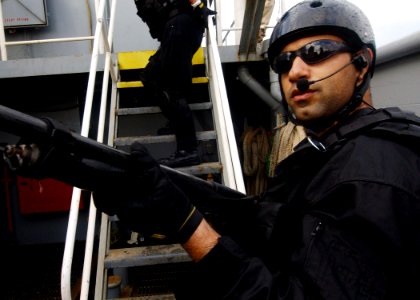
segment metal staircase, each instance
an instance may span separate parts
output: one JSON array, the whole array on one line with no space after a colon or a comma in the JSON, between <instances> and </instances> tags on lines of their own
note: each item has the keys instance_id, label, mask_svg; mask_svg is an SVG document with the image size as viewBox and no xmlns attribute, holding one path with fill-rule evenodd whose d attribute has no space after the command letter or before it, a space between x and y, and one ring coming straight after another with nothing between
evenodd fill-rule
<instances>
[{"instance_id":1,"label":"metal staircase","mask_svg":"<svg viewBox=\"0 0 420 300\"><path fill-rule=\"evenodd\" d=\"M211 39L207 38L207 47L203 47L198 50L193 59L193 73L197 75L193 79L193 102L189 105L193 112L199 145L198 149L202 160L201 165L180 168L176 170L205 179L214 180L245 193L239 160L230 117L227 100L220 60L217 48L211 45ZM143 143L150 151L155 158L167 156L175 150L176 144L174 135L170 134L162 135L156 135L157 129L165 125L166 120L158 107L153 106L153 99L146 99L143 94L143 85L138 79L138 71L145 67L150 56L155 51L143 51L139 52L118 53L118 66L120 75L114 100L115 104L111 104L111 116L109 122L109 139L114 147L125 150L135 141ZM169 273L176 273L178 264L182 273L186 264L192 263L188 255L179 244L152 244L137 237L137 233L132 233L131 239L122 243L122 247L115 248L110 241L111 237L111 229L115 227L115 220L103 215L100 236L95 294L95 299L109 299L110 290L108 280L118 274L121 284L119 291L122 291L121 297L130 295L125 294L126 288L133 288L128 275L129 268L141 269L148 268L146 272L150 272L153 268L158 268L161 286L151 287L140 299L175 299L166 285L165 277Z\"/></svg>"},{"instance_id":2,"label":"metal staircase","mask_svg":"<svg viewBox=\"0 0 420 300\"><path fill-rule=\"evenodd\" d=\"M121 80L118 84L119 96L117 100L116 119L114 133L114 146L119 149L125 149L135 141L146 145L156 158L170 155L175 149L175 136L171 134L157 135L157 130L165 125L165 119L162 115L159 107L155 106L153 99L146 99L142 92L143 85L137 78L139 77L137 71L145 67L150 56L154 54L154 51L143 51L139 52L118 53L118 58ZM218 161L216 138L216 133L213 124L211 112L213 104L209 101L208 80L205 73L204 56L204 49L200 48L193 58L193 70L198 76L193 78L193 99L194 103L190 103L190 107L194 115L200 154L205 162L198 166L183 168L182 171L193 175L220 174L222 166Z\"/></svg>"},{"instance_id":3,"label":"metal staircase","mask_svg":"<svg viewBox=\"0 0 420 300\"><path fill-rule=\"evenodd\" d=\"M118 62L121 79L117 86L118 90L114 126L110 127L110 133L113 137L113 147L124 150L135 141L140 142L146 146L156 158L169 155L174 150L175 138L173 134L157 135L157 130L165 124L165 119L162 115L159 107L153 106L153 99L147 99L143 93L143 83L137 80L138 76L137 72L145 67L150 56L154 54L154 50L137 52L118 53ZM208 96L208 80L204 73L204 52L202 47L193 58L193 67L196 74L200 68L200 76L193 79L194 87L194 97L197 102L190 105L195 118L200 152L205 162L196 166L185 167L181 170L192 175L218 177L221 173L222 167L218 159L216 140L216 133L212 125L207 121L212 120L211 112L212 106ZM181 263L191 260L179 244L163 245L149 245L138 238L136 233L132 232L130 240L118 242L124 247L114 248L112 244L108 243L110 248L107 253L104 260L104 269L113 269L113 273L127 274L126 268ZM156 286L142 289L157 290L162 293L168 287L164 286L160 287ZM122 286L126 284L133 285L132 281L125 283L123 279ZM119 238L128 239L127 235L123 235ZM166 275L161 269L161 277ZM165 283L165 278L161 278L161 283ZM205 115L199 118L199 114Z\"/></svg>"}]
</instances>

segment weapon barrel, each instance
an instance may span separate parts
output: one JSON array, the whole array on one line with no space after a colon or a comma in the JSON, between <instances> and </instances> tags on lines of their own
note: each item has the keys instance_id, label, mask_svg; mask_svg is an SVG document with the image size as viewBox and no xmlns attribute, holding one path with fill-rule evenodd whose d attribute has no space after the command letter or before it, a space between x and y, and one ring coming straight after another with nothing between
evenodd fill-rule
<instances>
[{"instance_id":1,"label":"weapon barrel","mask_svg":"<svg viewBox=\"0 0 420 300\"><path fill-rule=\"evenodd\" d=\"M23 113L9 108L4 106L0 105L0 130L19 136L26 135L30 135L38 137L43 136L47 134L49 130L48 125L44 121L40 119Z\"/></svg>"},{"instance_id":2,"label":"weapon barrel","mask_svg":"<svg viewBox=\"0 0 420 300\"><path fill-rule=\"evenodd\" d=\"M69 150L81 156L94 158L103 162L125 170L130 162L129 158L130 154L121 150L109 146L68 130L64 136L66 140L62 138L53 138L53 130L47 122L41 119L12 109L4 106L0 105L0 130L22 137L29 137L35 141L40 140L48 140L53 143L62 143L66 146L72 146ZM212 193L214 197L239 199L247 196L235 190L218 183L212 182L208 182L195 176L177 171L166 166L161 167L175 183L179 184L182 189L188 194L188 190L195 191L199 191L202 196L206 193Z\"/></svg>"}]
</instances>

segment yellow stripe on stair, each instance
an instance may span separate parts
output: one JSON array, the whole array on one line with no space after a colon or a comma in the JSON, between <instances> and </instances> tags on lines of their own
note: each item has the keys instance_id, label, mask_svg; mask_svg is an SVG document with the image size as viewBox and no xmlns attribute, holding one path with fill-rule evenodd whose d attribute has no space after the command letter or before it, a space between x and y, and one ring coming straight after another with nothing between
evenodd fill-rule
<instances>
[{"instance_id":1,"label":"yellow stripe on stair","mask_svg":"<svg viewBox=\"0 0 420 300\"><path fill-rule=\"evenodd\" d=\"M120 88L132 88L143 87L143 83L140 81L130 81L126 82L118 82L117 87ZM192 82L193 84L208 83L208 78L206 77L196 77L192 79Z\"/></svg>"},{"instance_id":2,"label":"yellow stripe on stair","mask_svg":"<svg viewBox=\"0 0 420 300\"><path fill-rule=\"evenodd\" d=\"M118 62L120 70L127 70L140 69L145 68L148 62L150 57L155 54L156 50L146 50L142 51L122 52L118 52ZM194 55L192 61L193 65L204 64L204 50L201 46Z\"/></svg>"}]
</instances>

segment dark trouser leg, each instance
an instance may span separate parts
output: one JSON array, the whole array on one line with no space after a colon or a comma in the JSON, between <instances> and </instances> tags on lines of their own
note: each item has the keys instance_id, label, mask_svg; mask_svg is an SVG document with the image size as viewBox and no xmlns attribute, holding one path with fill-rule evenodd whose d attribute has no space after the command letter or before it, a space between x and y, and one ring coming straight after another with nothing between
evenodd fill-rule
<instances>
[{"instance_id":1,"label":"dark trouser leg","mask_svg":"<svg viewBox=\"0 0 420 300\"><path fill-rule=\"evenodd\" d=\"M177 140L177 151L183 150L188 152L197 150L197 143L195 130L192 113L188 105L188 100L192 85L192 57L200 46L203 33L202 27L188 14L179 14L168 21L162 38L160 48L150 60L148 65L145 70L144 75L146 77L145 86L157 90L158 98L158 103L163 113L168 119Z\"/></svg>"},{"instance_id":2,"label":"dark trouser leg","mask_svg":"<svg viewBox=\"0 0 420 300\"><path fill-rule=\"evenodd\" d=\"M197 150L197 144L195 128L193 117L192 113L185 98L173 99L171 95L165 93L164 97L160 97L159 105L161 109L163 114L170 120L170 124L171 128L175 134L177 142L177 151L183 150L189 152Z\"/></svg>"}]
</instances>

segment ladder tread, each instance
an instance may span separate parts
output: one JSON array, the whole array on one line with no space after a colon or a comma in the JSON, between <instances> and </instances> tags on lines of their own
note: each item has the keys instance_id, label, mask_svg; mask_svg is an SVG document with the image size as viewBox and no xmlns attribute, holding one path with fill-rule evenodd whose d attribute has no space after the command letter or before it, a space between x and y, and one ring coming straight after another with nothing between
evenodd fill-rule
<instances>
[{"instance_id":1,"label":"ladder tread","mask_svg":"<svg viewBox=\"0 0 420 300\"><path fill-rule=\"evenodd\" d=\"M156 50L143 50L139 51L118 52L118 66L120 70L142 69L146 67L149 61L150 57L156 53ZM193 56L192 61L192 65L200 65L205 63L205 58L204 47L200 47Z\"/></svg>"},{"instance_id":2,"label":"ladder tread","mask_svg":"<svg viewBox=\"0 0 420 300\"><path fill-rule=\"evenodd\" d=\"M104 260L105 268L114 268L143 266L152 265L174 263L189 262L192 260L180 244L171 244L169 245L159 245L135 247L130 248L110 249Z\"/></svg>"},{"instance_id":3,"label":"ladder tread","mask_svg":"<svg viewBox=\"0 0 420 300\"><path fill-rule=\"evenodd\" d=\"M129 88L140 88L144 87L143 82L138 80L133 80L135 81L120 81L117 83L117 87L118 89ZM202 77L193 77L192 80L192 84L204 84L209 82L209 81L208 77L200 76Z\"/></svg>"},{"instance_id":4,"label":"ladder tread","mask_svg":"<svg viewBox=\"0 0 420 300\"><path fill-rule=\"evenodd\" d=\"M119 116L130 115L145 114L149 114L160 113L161 109L157 106L152 106L150 107L143 107L125 108L121 108L117 109L116 114ZM201 103L195 103L189 104L190 109L193 110L204 110L211 109L212 107L212 103L210 102L205 102Z\"/></svg>"},{"instance_id":5,"label":"ladder tread","mask_svg":"<svg viewBox=\"0 0 420 300\"><path fill-rule=\"evenodd\" d=\"M158 295L154 295L142 296L123 298L117 298L107 299L110 300L176 300L175 295L173 294L160 294Z\"/></svg>"},{"instance_id":6,"label":"ladder tread","mask_svg":"<svg viewBox=\"0 0 420 300\"><path fill-rule=\"evenodd\" d=\"M115 146L129 146L135 142L139 142L144 144L165 143L176 142L175 134L171 134L171 135L137 136L121 137L115 138L114 143ZM204 131L197 132L197 140L212 140L216 139L216 131L212 130Z\"/></svg>"},{"instance_id":7,"label":"ladder tread","mask_svg":"<svg viewBox=\"0 0 420 300\"><path fill-rule=\"evenodd\" d=\"M185 167L177 168L175 169L177 170L184 173L192 175L205 175L211 173L213 174L218 173L222 173L222 168L223 170L222 164L219 162L210 162L206 163L203 163L198 165Z\"/></svg>"}]
</instances>

